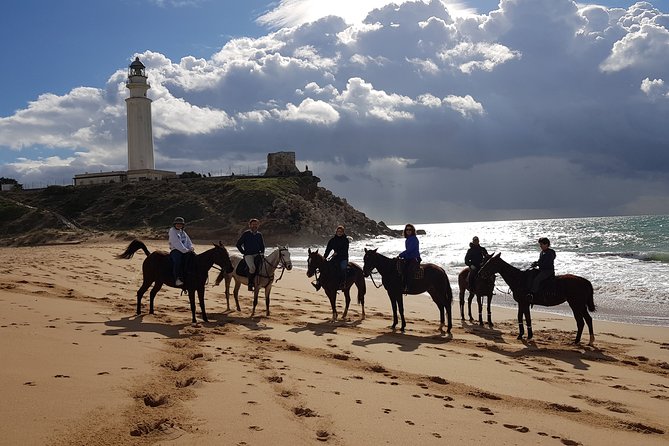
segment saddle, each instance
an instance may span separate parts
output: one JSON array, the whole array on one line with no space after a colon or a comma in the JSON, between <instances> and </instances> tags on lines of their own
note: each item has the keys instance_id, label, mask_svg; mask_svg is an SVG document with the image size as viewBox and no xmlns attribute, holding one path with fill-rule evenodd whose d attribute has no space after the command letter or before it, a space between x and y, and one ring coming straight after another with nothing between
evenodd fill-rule
<instances>
[{"instance_id":1,"label":"saddle","mask_svg":"<svg viewBox=\"0 0 669 446\"><path fill-rule=\"evenodd\" d=\"M537 294L541 296L548 296L557 294L557 283L556 276L552 276L545 279L541 281L539 285L539 289ZM530 289L535 278L539 273L539 269L532 269L526 271L527 275L527 281L526 283L528 291Z\"/></svg>"},{"instance_id":2,"label":"saddle","mask_svg":"<svg viewBox=\"0 0 669 446\"><path fill-rule=\"evenodd\" d=\"M238 275L244 277L249 277L249 269L247 264L244 258L242 258L237 265L235 272ZM256 271L258 273L261 260L261 256L257 254L254 258L254 262L256 267Z\"/></svg>"},{"instance_id":3,"label":"saddle","mask_svg":"<svg viewBox=\"0 0 669 446\"><path fill-rule=\"evenodd\" d=\"M414 279L419 280L424 278L424 269L422 265L418 264L418 268L413 269L413 275L408 279ZM396 263L396 268L397 272L400 276L404 276L405 266L407 262L405 259L398 259Z\"/></svg>"}]
</instances>

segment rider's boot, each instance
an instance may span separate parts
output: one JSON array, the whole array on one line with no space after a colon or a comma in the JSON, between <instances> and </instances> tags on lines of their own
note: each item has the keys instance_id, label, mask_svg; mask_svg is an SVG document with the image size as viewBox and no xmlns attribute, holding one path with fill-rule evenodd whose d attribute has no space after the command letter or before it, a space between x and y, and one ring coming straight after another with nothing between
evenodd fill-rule
<instances>
[{"instance_id":1,"label":"rider's boot","mask_svg":"<svg viewBox=\"0 0 669 446\"><path fill-rule=\"evenodd\" d=\"M249 274L248 281L248 291L252 291L254 290L255 274Z\"/></svg>"},{"instance_id":2,"label":"rider's boot","mask_svg":"<svg viewBox=\"0 0 669 446\"><path fill-rule=\"evenodd\" d=\"M317 280L313 282L311 282L311 283L317 291L320 290L321 286L320 282Z\"/></svg>"}]
</instances>

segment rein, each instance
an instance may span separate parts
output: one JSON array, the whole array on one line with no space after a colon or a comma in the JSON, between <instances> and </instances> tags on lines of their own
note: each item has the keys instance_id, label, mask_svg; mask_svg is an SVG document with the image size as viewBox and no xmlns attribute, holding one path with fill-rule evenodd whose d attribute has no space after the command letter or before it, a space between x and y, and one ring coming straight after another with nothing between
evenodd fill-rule
<instances>
[{"instance_id":1,"label":"rein","mask_svg":"<svg viewBox=\"0 0 669 446\"><path fill-rule=\"evenodd\" d=\"M369 276L371 279L373 284L377 289L382 287L383 285L384 284L378 285L376 284L374 279L373 272L374 271L370 272Z\"/></svg>"}]
</instances>

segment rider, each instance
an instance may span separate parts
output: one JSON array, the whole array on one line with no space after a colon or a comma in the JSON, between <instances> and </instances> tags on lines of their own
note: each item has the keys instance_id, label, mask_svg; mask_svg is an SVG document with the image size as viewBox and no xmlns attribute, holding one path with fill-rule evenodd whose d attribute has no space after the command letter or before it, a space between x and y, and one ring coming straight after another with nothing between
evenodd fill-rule
<instances>
[{"instance_id":1,"label":"rider","mask_svg":"<svg viewBox=\"0 0 669 446\"><path fill-rule=\"evenodd\" d=\"M554 268L554 261L556 257L556 254L554 250L550 248L550 242L548 238L543 237L538 240L541 251L539 258L539 260L532 263L532 268L537 267L539 268L539 272L534 278L529 292L527 296L529 301L532 302L535 294L539 291L541 283L545 280L554 277L555 273Z\"/></svg>"},{"instance_id":2,"label":"rider","mask_svg":"<svg viewBox=\"0 0 669 446\"><path fill-rule=\"evenodd\" d=\"M329 253L334 251L334 256L329 260L338 266L339 277L339 283L344 282L346 274L346 270L348 265L348 261L349 241L348 237L345 233L345 229L343 225L339 225L336 229L335 234L328 242L324 255L327 260Z\"/></svg>"},{"instance_id":3,"label":"rider","mask_svg":"<svg viewBox=\"0 0 669 446\"><path fill-rule=\"evenodd\" d=\"M189 252L194 252L193 244L190 238L184 229L185 225L185 220L181 217L176 217L173 222L172 226L168 232L170 255L172 261L174 278L175 278L175 285L180 287L184 284L181 276L181 266L183 255Z\"/></svg>"},{"instance_id":4,"label":"rider","mask_svg":"<svg viewBox=\"0 0 669 446\"><path fill-rule=\"evenodd\" d=\"M480 246L478 237L474 236L465 257L465 264L469 267L468 282L468 289L473 290L474 288L475 280L478 275L478 272L483 262L489 255L485 247Z\"/></svg>"},{"instance_id":5,"label":"rider","mask_svg":"<svg viewBox=\"0 0 669 446\"><path fill-rule=\"evenodd\" d=\"M419 246L419 241L416 235L415 227L411 224L406 224L403 233L405 240L405 250L398 255L399 258L405 260L402 277L404 292L406 293L408 289L409 280L413 277L415 272L420 266L421 260Z\"/></svg>"},{"instance_id":6,"label":"rider","mask_svg":"<svg viewBox=\"0 0 669 446\"><path fill-rule=\"evenodd\" d=\"M236 246L243 256L246 263L249 269L248 284L248 290L253 292L256 270L255 260L257 256L264 256L265 246L263 236L258 230L260 223L258 219L253 218L248 221L249 228L243 233L237 242Z\"/></svg>"}]
</instances>

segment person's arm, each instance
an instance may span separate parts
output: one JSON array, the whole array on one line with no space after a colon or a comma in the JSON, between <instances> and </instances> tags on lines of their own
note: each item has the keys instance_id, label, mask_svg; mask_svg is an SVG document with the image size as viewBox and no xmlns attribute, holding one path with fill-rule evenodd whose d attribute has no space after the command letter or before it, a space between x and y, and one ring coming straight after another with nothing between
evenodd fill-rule
<instances>
[{"instance_id":1,"label":"person's arm","mask_svg":"<svg viewBox=\"0 0 669 446\"><path fill-rule=\"evenodd\" d=\"M471 248L467 251L465 258L465 263L467 266L471 266L472 261Z\"/></svg>"},{"instance_id":2,"label":"person's arm","mask_svg":"<svg viewBox=\"0 0 669 446\"><path fill-rule=\"evenodd\" d=\"M332 238L328 241L324 254L324 258L327 259L330 252L333 251L333 242L334 238Z\"/></svg>"},{"instance_id":3,"label":"person's arm","mask_svg":"<svg viewBox=\"0 0 669 446\"><path fill-rule=\"evenodd\" d=\"M244 232L237 242L236 246L239 251L242 255L245 255L244 246L244 244L246 232Z\"/></svg>"}]
</instances>

